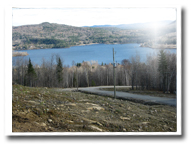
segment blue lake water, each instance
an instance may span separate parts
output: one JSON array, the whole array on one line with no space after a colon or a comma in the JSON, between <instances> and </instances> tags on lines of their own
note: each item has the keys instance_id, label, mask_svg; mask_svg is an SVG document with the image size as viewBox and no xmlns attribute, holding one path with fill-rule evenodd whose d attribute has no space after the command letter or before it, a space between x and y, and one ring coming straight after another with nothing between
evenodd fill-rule
<instances>
[{"instance_id":1,"label":"blue lake water","mask_svg":"<svg viewBox=\"0 0 191 144\"><path fill-rule=\"evenodd\" d=\"M91 45L79 46L75 46L68 48L48 49L24 50L21 50L21 52L26 52L30 55L24 57L28 60L30 56L30 58L33 64L36 64L41 65L42 61L43 58L50 61L51 55L54 54L59 54L60 56L64 61L63 65L70 66L72 65L72 61L75 61L76 63L80 63L84 61L92 61L90 60L98 61L99 64L104 63L108 64L113 62L113 49L114 47L116 53L115 56L115 61L117 61L117 63L122 63L120 62L124 59L130 59L131 57L136 55L136 53L140 55L141 61L144 62L146 61L147 55L151 55L155 54L157 55L160 50L161 49L155 49L144 47L139 47L139 44L95 44ZM164 50L169 51L172 53L176 53L176 49L166 49ZM15 60L19 57L13 57L13 60Z\"/></svg>"}]
</instances>

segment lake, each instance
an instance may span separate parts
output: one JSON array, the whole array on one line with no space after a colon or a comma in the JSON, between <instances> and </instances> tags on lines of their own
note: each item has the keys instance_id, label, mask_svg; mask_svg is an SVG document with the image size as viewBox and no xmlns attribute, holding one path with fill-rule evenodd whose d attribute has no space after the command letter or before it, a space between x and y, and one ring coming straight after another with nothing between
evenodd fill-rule
<instances>
[{"instance_id":1,"label":"lake","mask_svg":"<svg viewBox=\"0 0 191 144\"><path fill-rule=\"evenodd\" d=\"M41 65L43 57L46 60L50 60L52 54L59 54L60 56L64 61L63 65L70 66L72 66L72 61L75 61L76 63L80 63L84 61L92 61L90 60L97 61L100 65L103 61L104 64L112 63L113 61L113 49L114 47L116 53L115 56L115 61L120 64L123 59L129 59L137 53L139 54L142 62L145 62L146 60L147 55L153 54L157 54L161 50L159 49L155 49L144 47L139 47L139 44L92 44L94 45L74 46L69 48L47 49L24 50L19 50L22 52L26 52L30 55L24 57L28 60L30 56L30 58L33 64L36 64ZM176 49L166 49L164 50L169 51L172 53L176 53ZM13 60L15 60L19 57L13 57Z\"/></svg>"}]
</instances>

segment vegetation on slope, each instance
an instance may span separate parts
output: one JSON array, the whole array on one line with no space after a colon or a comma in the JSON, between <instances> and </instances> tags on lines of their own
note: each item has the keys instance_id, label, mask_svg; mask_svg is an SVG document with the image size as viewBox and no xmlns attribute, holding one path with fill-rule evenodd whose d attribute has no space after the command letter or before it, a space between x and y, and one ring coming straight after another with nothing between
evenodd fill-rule
<instances>
[{"instance_id":1,"label":"vegetation on slope","mask_svg":"<svg viewBox=\"0 0 191 144\"><path fill-rule=\"evenodd\" d=\"M13 85L12 106L12 131L15 132L176 132L177 129L176 124L176 109L175 107L160 105L154 105L150 106L116 99L77 92L73 92L65 91L65 92L60 89L41 87L29 87L18 85Z\"/></svg>"},{"instance_id":2,"label":"vegetation on slope","mask_svg":"<svg viewBox=\"0 0 191 144\"><path fill-rule=\"evenodd\" d=\"M138 30L130 29L121 29L113 27L94 28L90 27L77 27L60 24L58 24L45 22L37 25L27 25L23 26L13 27L12 32L13 49L27 49L50 48L66 48L71 46L96 43L108 44L121 43L119 44L130 43L141 43L152 42L157 39L157 42L161 44L161 43L174 44L176 41L176 30L174 25L169 25L159 30L157 34L153 38L153 30L151 29Z\"/></svg>"}]
</instances>

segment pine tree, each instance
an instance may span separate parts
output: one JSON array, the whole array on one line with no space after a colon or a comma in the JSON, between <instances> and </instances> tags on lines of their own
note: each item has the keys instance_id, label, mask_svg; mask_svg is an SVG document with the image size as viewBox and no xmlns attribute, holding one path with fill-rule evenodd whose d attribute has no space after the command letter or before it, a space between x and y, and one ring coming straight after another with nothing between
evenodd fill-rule
<instances>
[{"instance_id":1,"label":"pine tree","mask_svg":"<svg viewBox=\"0 0 191 144\"><path fill-rule=\"evenodd\" d=\"M59 84L63 81L63 71L62 62L60 58L60 56L57 63L56 72L57 79Z\"/></svg>"},{"instance_id":2,"label":"pine tree","mask_svg":"<svg viewBox=\"0 0 191 144\"><path fill-rule=\"evenodd\" d=\"M166 76L165 75L167 74L165 74L167 71L167 62L165 53L162 49L159 54L159 61L158 70L160 74L161 80L162 78L162 84L163 92L165 92L165 82Z\"/></svg>"},{"instance_id":3,"label":"pine tree","mask_svg":"<svg viewBox=\"0 0 191 144\"><path fill-rule=\"evenodd\" d=\"M162 49L159 54L159 63L158 70L160 73L161 74L165 73L167 69L167 62L165 53Z\"/></svg>"},{"instance_id":4,"label":"pine tree","mask_svg":"<svg viewBox=\"0 0 191 144\"><path fill-rule=\"evenodd\" d=\"M29 62L27 72L26 78L25 76L26 85L33 86L36 78L37 76L35 71L31 62L31 60L29 57Z\"/></svg>"},{"instance_id":5,"label":"pine tree","mask_svg":"<svg viewBox=\"0 0 191 144\"><path fill-rule=\"evenodd\" d=\"M28 70L28 74L33 75L35 75L35 71L31 62L30 57L29 59Z\"/></svg>"}]
</instances>

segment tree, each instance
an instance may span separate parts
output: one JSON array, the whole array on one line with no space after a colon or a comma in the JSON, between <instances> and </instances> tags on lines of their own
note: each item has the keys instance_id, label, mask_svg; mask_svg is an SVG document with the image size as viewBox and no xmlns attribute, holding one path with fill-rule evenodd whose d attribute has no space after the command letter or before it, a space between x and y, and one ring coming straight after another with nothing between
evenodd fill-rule
<instances>
[{"instance_id":1,"label":"tree","mask_svg":"<svg viewBox=\"0 0 191 144\"><path fill-rule=\"evenodd\" d=\"M34 83L37 76L32 64L30 59L29 57L28 69L27 70L27 74L25 79L26 81L26 85L33 86L34 86Z\"/></svg>"},{"instance_id":2,"label":"tree","mask_svg":"<svg viewBox=\"0 0 191 144\"><path fill-rule=\"evenodd\" d=\"M134 83L136 86L136 90L137 88L137 83L138 79L137 79L139 71L140 57L137 53L135 57L131 57L131 63L129 64L130 66L128 73L131 79L132 88L134 91Z\"/></svg>"},{"instance_id":3,"label":"tree","mask_svg":"<svg viewBox=\"0 0 191 144\"><path fill-rule=\"evenodd\" d=\"M167 91L170 91L172 93L174 91L176 91L176 67L177 69L176 64L176 54L173 54L167 53L167 58L166 56L167 60L167 64L168 62L167 69L168 69L167 72L168 70L167 77Z\"/></svg>"},{"instance_id":4,"label":"tree","mask_svg":"<svg viewBox=\"0 0 191 144\"><path fill-rule=\"evenodd\" d=\"M91 67L90 63L86 62L83 62L82 66L84 71L85 76L87 85L88 88L89 86L89 72Z\"/></svg>"},{"instance_id":5,"label":"tree","mask_svg":"<svg viewBox=\"0 0 191 144\"><path fill-rule=\"evenodd\" d=\"M62 62L59 56L57 63L56 70L56 74L59 85L60 85L60 84L63 80L63 69Z\"/></svg>"},{"instance_id":6,"label":"tree","mask_svg":"<svg viewBox=\"0 0 191 144\"><path fill-rule=\"evenodd\" d=\"M159 70L161 80L163 92L165 92L165 82L166 78L167 66L166 54L165 53L162 49L159 53L158 58L159 56L158 64L159 62L158 67L158 72Z\"/></svg>"},{"instance_id":7,"label":"tree","mask_svg":"<svg viewBox=\"0 0 191 144\"><path fill-rule=\"evenodd\" d=\"M124 69L125 81L125 85L128 85L129 84L128 75L130 68L131 63L130 62L128 59L124 59L124 61L123 59L121 63Z\"/></svg>"}]
</instances>

